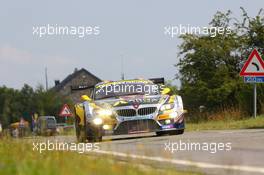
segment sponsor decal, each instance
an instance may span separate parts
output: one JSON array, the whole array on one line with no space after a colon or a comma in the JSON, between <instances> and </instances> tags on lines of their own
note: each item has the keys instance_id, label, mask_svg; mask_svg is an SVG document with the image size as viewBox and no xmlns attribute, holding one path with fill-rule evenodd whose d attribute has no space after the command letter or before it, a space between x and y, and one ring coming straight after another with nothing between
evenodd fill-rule
<instances>
[{"instance_id":1,"label":"sponsor decal","mask_svg":"<svg viewBox=\"0 0 264 175\"><path fill-rule=\"evenodd\" d=\"M138 109L139 105L139 103L137 102L133 102L132 104L134 108L134 109Z\"/></svg>"},{"instance_id":2,"label":"sponsor decal","mask_svg":"<svg viewBox=\"0 0 264 175\"><path fill-rule=\"evenodd\" d=\"M174 128L174 125L172 124L168 125L166 125L162 126L162 129L167 129Z\"/></svg>"}]
</instances>

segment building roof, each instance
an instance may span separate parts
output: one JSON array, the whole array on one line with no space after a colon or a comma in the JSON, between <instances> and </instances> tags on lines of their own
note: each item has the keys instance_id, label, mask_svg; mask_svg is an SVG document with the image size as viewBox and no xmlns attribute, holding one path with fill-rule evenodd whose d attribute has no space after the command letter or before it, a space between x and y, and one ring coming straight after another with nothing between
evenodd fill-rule
<instances>
[{"instance_id":1,"label":"building roof","mask_svg":"<svg viewBox=\"0 0 264 175\"><path fill-rule=\"evenodd\" d=\"M69 82L80 75L82 72L86 72L85 73L99 82L102 81L102 80L97 77L96 76L85 69L84 68L80 68L82 69L78 70L73 73L69 75L62 81L57 85L53 88L58 91L60 90Z\"/></svg>"}]
</instances>

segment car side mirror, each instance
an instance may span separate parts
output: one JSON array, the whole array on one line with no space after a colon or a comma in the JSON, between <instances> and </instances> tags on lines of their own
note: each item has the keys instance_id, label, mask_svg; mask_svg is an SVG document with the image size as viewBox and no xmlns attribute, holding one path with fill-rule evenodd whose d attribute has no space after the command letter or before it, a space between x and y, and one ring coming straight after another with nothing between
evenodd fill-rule
<instances>
[{"instance_id":1,"label":"car side mirror","mask_svg":"<svg viewBox=\"0 0 264 175\"><path fill-rule=\"evenodd\" d=\"M81 99L85 101L91 102L92 100L89 96L85 95L83 95L82 94Z\"/></svg>"},{"instance_id":2,"label":"car side mirror","mask_svg":"<svg viewBox=\"0 0 264 175\"><path fill-rule=\"evenodd\" d=\"M170 93L171 91L171 89L169 88L164 88L161 92L162 95L165 95Z\"/></svg>"}]
</instances>

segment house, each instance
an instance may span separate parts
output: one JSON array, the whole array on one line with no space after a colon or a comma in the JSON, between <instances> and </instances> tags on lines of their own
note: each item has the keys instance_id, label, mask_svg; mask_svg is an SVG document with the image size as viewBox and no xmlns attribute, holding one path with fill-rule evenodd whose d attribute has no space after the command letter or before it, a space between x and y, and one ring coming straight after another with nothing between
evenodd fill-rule
<instances>
[{"instance_id":1,"label":"house","mask_svg":"<svg viewBox=\"0 0 264 175\"><path fill-rule=\"evenodd\" d=\"M97 77L85 69L83 68L79 70L77 69L75 69L73 73L67 76L63 81L55 80L55 86L53 89L57 92L64 96L66 96L70 98L74 103L82 101L80 99L81 95L90 95L91 93L91 87L92 87L96 84L102 81L102 80Z\"/></svg>"}]
</instances>

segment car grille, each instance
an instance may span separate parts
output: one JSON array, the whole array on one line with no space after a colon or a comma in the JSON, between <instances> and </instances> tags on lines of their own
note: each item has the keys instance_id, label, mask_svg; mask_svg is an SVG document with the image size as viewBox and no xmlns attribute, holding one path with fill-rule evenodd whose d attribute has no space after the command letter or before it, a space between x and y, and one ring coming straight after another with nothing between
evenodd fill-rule
<instances>
[{"instance_id":1,"label":"car grille","mask_svg":"<svg viewBox=\"0 0 264 175\"><path fill-rule=\"evenodd\" d=\"M118 110L116 111L119 116L124 116L128 117L132 116L136 116L136 111L133 109L120 109L122 110Z\"/></svg>"},{"instance_id":2,"label":"car grille","mask_svg":"<svg viewBox=\"0 0 264 175\"><path fill-rule=\"evenodd\" d=\"M130 117L138 115L148 115L153 113L158 109L155 107L144 107L146 108L141 108L137 110L135 109L121 109L116 111L116 113L120 116Z\"/></svg>"},{"instance_id":3,"label":"car grille","mask_svg":"<svg viewBox=\"0 0 264 175\"><path fill-rule=\"evenodd\" d=\"M139 120L125 121L120 124L114 132L114 134L128 134L144 132L150 132L154 131L159 130L160 127L159 126L156 121L149 119L145 119L143 120Z\"/></svg>"},{"instance_id":4,"label":"car grille","mask_svg":"<svg viewBox=\"0 0 264 175\"><path fill-rule=\"evenodd\" d=\"M138 111L138 115L147 115L151 114L155 112L157 108L155 107L147 107L145 108L140 108Z\"/></svg>"}]
</instances>

